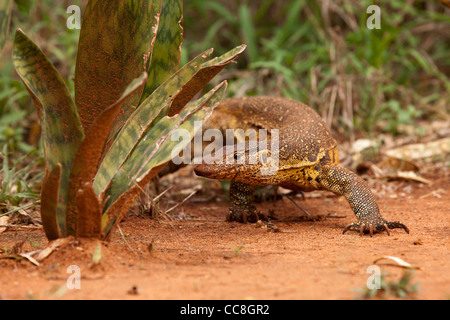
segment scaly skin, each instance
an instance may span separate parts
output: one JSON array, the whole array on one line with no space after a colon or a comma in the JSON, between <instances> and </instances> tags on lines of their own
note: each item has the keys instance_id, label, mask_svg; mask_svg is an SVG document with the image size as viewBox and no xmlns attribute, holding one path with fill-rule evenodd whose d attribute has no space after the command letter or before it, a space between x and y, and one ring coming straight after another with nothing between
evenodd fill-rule
<instances>
[{"instance_id":1,"label":"scaly skin","mask_svg":"<svg viewBox=\"0 0 450 320\"><path fill-rule=\"evenodd\" d=\"M252 205L253 195L255 187L251 185L236 181L231 181L230 186L230 199L231 203L230 210L229 214L227 218L228 221L240 221L245 223L248 222L255 222L259 220L259 217L255 207Z\"/></svg>"},{"instance_id":2,"label":"scaly skin","mask_svg":"<svg viewBox=\"0 0 450 320\"><path fill-rule=\"evenodd\" d=\"M389 234L389 229L398 228L402 228L409 234L409 229L403 224L399 222L389 222L382 218L374 196L366 182L360 177L351 171L341 166L330 165L326 165L321 168L320 181L321 185L324 189L345 197L349 203L358 220L358 223L352 223L344 229L343 233L349 230L360 231L361 234L368 231L372 237L374 232L379 232L385 230Z\"/></svg>"},{"instance_id":3,"label":"scaly skin","mask_svg":"<svg viewBox=\"0 0 450 320\"><path fill-rule=\"evenodd\" d=\"M350 170L338 165L338 156L336 143L321 119L312 109L298 102L282 98L264 97L229 99L225 100L217 107L209 123L209 127L232 128L252 128L279 129L279 153L270 149L270 142L267 149L251 148L248 143L243 142L236 145L235 151L223 150L223 159L214 162L207 158L194 169L197 175L215 179L231 180L230 193L231 206L228 219L243 222L254 222L258 220L258 215L252 203L252 196L255 185L279 185L285 188L298 191L327 190L346 198L358 221L347 226L343 232L350 230L372 235L376 232L386 231L389 235L389 229L402 228L409 234L409 230L402 222L389 222L382 218L374 196L366 182ZM272 151L279 160L276 172L272 175L262 174L261 168L270 166ZM235 160L242 157L246 157L242 164L238 164ZM262 163L262 158L267 159Z\"/></svg>"}]
</instances>

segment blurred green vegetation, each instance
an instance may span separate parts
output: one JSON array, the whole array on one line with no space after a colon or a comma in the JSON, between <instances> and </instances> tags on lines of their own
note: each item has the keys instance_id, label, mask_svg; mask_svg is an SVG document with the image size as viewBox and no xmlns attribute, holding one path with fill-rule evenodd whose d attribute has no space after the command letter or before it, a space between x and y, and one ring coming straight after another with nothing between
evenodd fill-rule
<instances>
[{"instance_id":1,"label":"blurred green vegetation","mask_svg":"<svg viewBox=\"0 0 450 320\"><path fill-rule=\"evenodd\" d=\"M39 45L66 80L66 81L73 94L73 77L75 69L75 59L77 50L79 31L66 29L66 21L69 15L65 9L73 3L82 6L87 1L15 0L13 5L10 32L0 59L0 215L14 211L21 207L25 208L38 202L44 169L42 145L40 141L40 127L34 105L25 87L17 75L11 60L12 46L15 29L20 28L27 32Z\"/></svg>"},{"instance_id":2,"label":"blurred green vegetation","mask_svg":"<svg viewBox=\"0 0 450 320\"><path fill-rule=\"evenodd\" d=\"M412 124L419 119L434 119L449 113L450 69L450 11L437 1L352 1L348 0L326 1L277 1L273 0L233 1L218 0L214 1L186 0L185 5L185 56L209 47L222 51L238 43L247 43L246 59L239 59L238 70L235 74L237 81L230 86L229 95L280 95L302 101L316 109L333 129L345 135L373 136L380 132L398 134L398 124ZM381 29L370 30L365 25L370 14L366 13L367 7L377 3L381 10Z\"/></svg>"},{"instance_id":3,"label":"blurred green vegetation","mask_svg":"<svg viewBox=\"0 0 450 320\"><path fill-rule=\"evenodd\" d=\"M215 48L216 54L221 54L242 43L249 45L245 55L240 57L235 65L227 68L210 86L225 78L229 79L228 96L279 95L299 100L315 108L323 117L334 133L346 138L373 137L380 133L399 134L399 125L414 125L419 121L435 121L449 116L450 86L450 10L436 1L407 1L403 0L381 1L326 0L318 1L292 0L184 0L184 36L182 64L208 48ZM0 181L13 177L21 177L8 184L11 200L0 198L0 215L5 203L20 205L20 199L38 198L39 185L35 171L36 167L42 168L42 148L39 142L39 127L35 110L28 93L16 74L11 62L12 39L16 28L21 28L38 44L57 68L73 92L73 79L79 31L66 28L66 20L72 14L65 12L69 5L79 5L83 11L87 0L14 0L10 31L0 62ZM368 29L365 24L370 14L366 13L367 6L375 3L381 7L381 29ZM28 168L31 173L25 176L22 168ZM5 159L12 164L5 168ZM6 193L4 185L1 192Z\"/></svg>"}]
</instances>

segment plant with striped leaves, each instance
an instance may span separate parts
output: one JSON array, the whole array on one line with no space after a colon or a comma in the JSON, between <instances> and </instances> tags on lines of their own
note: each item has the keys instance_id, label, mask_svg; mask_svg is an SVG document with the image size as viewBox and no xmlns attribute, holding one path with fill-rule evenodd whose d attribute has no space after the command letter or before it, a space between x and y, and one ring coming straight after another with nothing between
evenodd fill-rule
<instances>
[{"instance_id":1,"label":"plant with striped leaves","mask_svg":"<svg viewBox=\"0 0 450 320\"><path fill-rule=\"evenodd\" d=\"M46 168L41 194L41 213L45 234L49 240L70 236L106 239L125 214L143 188L169 161L174 148L183 149L183 143L171 141L170 136L177 129L187 129L193 137L195 133L194 121L207 119L224 94L226 82L221 83L198 100L190 102L193 97L219 72L245 50L244 44L219 57L207 61L213 49L205 51L179 69L183 31L182 26L182 0L135 0L113 1L90 0L84 12L76 63L75 80L75 98L72 97L63 79L41 50L20 29L16 31L13 50L13 61L17 72L23 81L33 100L41 122Z\"/></svg>"}]
</instances>

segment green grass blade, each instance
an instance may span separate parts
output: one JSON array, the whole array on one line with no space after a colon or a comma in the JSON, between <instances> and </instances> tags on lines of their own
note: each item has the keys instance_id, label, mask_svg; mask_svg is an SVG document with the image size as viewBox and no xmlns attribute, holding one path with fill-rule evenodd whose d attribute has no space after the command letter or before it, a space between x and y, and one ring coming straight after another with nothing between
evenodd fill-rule
<instances>
[{"instance_id":1,"label":"green grass blade","mask_svg":"<svg viewBox=\"0 0 450 320\"><path fill-rule=\"evenodd\" d=\"M183 36L182 17L183 19L183 5L182 0L165 0L162 7L156 40L153 50L149 70L148 68L149 77L140 101L144 101L158 87L170 77L175 72L179 69L181 54L181 47Z\"/></svg>"},{"instance_id":2,"label":"green grass blade","mask_svg":"<svg viewBox=\"0 0 450 320\"><path fill-rule=\"evenodd\" d=\"M101 112L113 104L118 100L128 84L145 70L147 62L151 55L158 24L158 18L161 8L161 0L132 0L116 1L90 0L85 10L80 36L75 75L75 98L81 121L86 132ZM142 94L143 88L136 92L123 104L122 109L113 128L119 129L121 125L133 111L139 101Z\"/></svg>"},{"instance_id":3,"label":"green grass blade","mask_svg":"<svg viewBox=\"0 0 450 320\"><path fill-rule=\"evenodd\" d=\"M0 4L0 56L8 35L9 25L10 20L11 16L11 10L13 1L11 0L3 0Z\"/></svg>"},{"instance_id":4,"label":"green grass blade","mask_svg":"<svg viewBox=\"0 0 450 320\"><path fill-rule=\"evenodd\" d=\"M258 57L258 50L256 32L254 27L251 13L249 7L246 5L241 5L239 9L239 17L245 42L248 44L248 55L250 59L250 63L256 61Z\"/></svg>"},{"instance_id":5,"label":"green grass blade","mask_svg":"<svg viewBox=\"0 0 450 320\"><path fill-rule=\"evenodd\" d=\"M141 104L131 116L125 124L110 147L101 164L95 177L93 186L95 191L98 196L102 195L106 189L111 179L129 155L143 135L155 121L157 117L163 118L167 113L168 108L173 100L181 91L183 86L197 73L201 66L203 61L213 52L209 50L198 56L174 74L164 83L154 91L152 95Z\"/></svg>"},{"instance_id":6,"label":"green grass blade","mask_svg":"<svg viewBox=\"0 0 450 320\"><path fill-rule=\"evenodd\" d=\"M1 191L5 190L5 184L9 183L9 182L12 178L12 173L9 169L9 161L8 150L8 146L9 145L5 144L2 149L2 153L3 159L2 164L2 168L1 172L3 173L2 182L2 184L3 186Z\"/></svg>"},{"instance_id":7,"label":"green grass blade","mask_svg":"<svg viewBox=\"0 0 450 320\"><path fill-rule=\"evenodd\" d=\"M51 172L56 165L61 164L62 168L59 191L58 218L62 234L65 233L64 218L67 196L67 189L70 171L76 151L84 137L80 121L74 104L64 80L42 52L19 28L15 36L13 52L13 62L17 72L23 81L35 104L42 126L42 137L44 148L44 154L47 172Z\"/></svg>"},{"instance_id":8,"label":"green grass blade","mask_svg":"<svg viewBox=\"0 0 450 320\"><path fill-rule=\"evenodd\" d=\"M190 81L183 87L182 91L174 100L167 115L172 116L179 113L183 108L210 80L235 59L246 49L247 45L241 45L226 53L207 62L203 63L202 67L191 81Z\"/></svg>"}]
</instances>

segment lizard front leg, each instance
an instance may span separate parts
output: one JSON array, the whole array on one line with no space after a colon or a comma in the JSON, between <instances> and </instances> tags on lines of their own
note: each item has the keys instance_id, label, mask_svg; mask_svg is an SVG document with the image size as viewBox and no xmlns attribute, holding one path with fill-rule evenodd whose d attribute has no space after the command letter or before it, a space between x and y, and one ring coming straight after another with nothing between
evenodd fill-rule
<instances>
[{"instance_id":1,"label":"lizard front leg","mask_svg":"<svg viewBox=\"0 0 450 320\"><path fill-rule=\"evenodd\" d=\"M255 222L259 220L258 214L256 208L252 205L253 199L253 193L256 187L244 183L232 180L230 186L230 195L231 205L229 214L227 219L228 221L249 222Z\"/></svg>"},{"instance_id":2,"label":"lizard front leg","mask_svg":"<svg viewBox=\"0 0 450 320\"><path fill-rule=\"evenodd\" d=\"M336 194L344 196L348 201L358 220L358 223L352 223L344 229L343 233L350 230L360 231L361 234L369 232L372 237L374 232L380 232L385 230L389 234L389 229L398 228L402 228L409 234L409 230L402 222L389 222L382 218L374 196L366 182L360 177L353 172L343 167L334 165L325 165L321 167L320 176L320 183L324 189L328 190Z\"/></svg>"}]
</instances>

